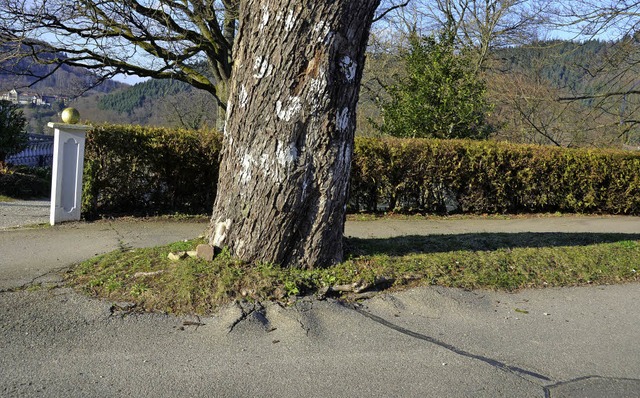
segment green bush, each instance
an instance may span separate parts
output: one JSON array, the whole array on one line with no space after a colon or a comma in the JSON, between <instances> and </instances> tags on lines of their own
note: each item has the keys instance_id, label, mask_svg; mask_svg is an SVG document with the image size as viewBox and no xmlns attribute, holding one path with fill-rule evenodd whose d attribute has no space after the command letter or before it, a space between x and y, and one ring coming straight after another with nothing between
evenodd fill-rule
<instances>
[{"instance_id":1,"label":"green bush","mask_svg":"<svg viewBox=\"0 0 640 398\"><path fill-rule=\"evenodd\" d=\"M51 193L51 168L33 168L22 166L18 166L4 169L0 168L0 195L4 195L10 197L18 199L28 199L49 197Z\"/></svg>"},{"instance_id":2,"label":"green bush","mask_svg":"<svg viewBox=\"0 0 640 398\"><path fill-rule=\"evenodd\" d=\"M418 138L469 138L482 139L488 137L494 127L486 119L492 108L486 97L486 84L479 76L468 48L456 46L454 36L443 31L437 38L433 36L421 37L414 33L409 36L409 48L402 54L405 76L388 88L389 99L382 102L381 110L383 123L378 127L381 132L395 137Z\"/></svg>"},{"instance_id":3,"label":"green bush","mask_svg":"<svg viewBox=\"0 0 640 398\"><path fill-rule=\"evenodd\" d=\"M7 156L18 153L25 149L28 144L28 136L25 127L27 123L24 114L19 105L14 104L7 100L0 100L0 167L3 166Z\"/></svg>"},{"instance_id":4,"label":"green bush","mask_svg":"<svg viewBox=\"0 0 640 398\"><path fill-rule=\"evenodd\" d=\"M158 214L179 213L200 214L210 212L215 198L219 156L221 139L219 133L212 131L193 131L133 126L104 125L96 127L87 134L85 158L83 197L83 214L90 218L102 214Z\"/></svg>"},{"instance_id":5,"label":"green bush","mask_svg":"<svg viewBox=\"0 0 640 398\"><path fill-rule=\"evenodd\" d=\"M383 209L399 212L416 212L439 213L449 212L478 213L562 212L577 213L640 214L640 154L622 151L560 148L481 141L421 139L383 139L357 138L356 142L351 182L350 211L374 211Z\"/></svg>"}]
</instances>

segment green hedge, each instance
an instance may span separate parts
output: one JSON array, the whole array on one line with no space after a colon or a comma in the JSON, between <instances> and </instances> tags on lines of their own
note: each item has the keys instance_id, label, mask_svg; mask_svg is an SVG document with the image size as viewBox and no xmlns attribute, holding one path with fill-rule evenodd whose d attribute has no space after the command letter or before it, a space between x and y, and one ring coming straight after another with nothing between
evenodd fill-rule
<instances>
[{"instance_id":1,"label":"green hedge","mask_svg":"<svg viewBox=\"0 0 640 398\"><path fill-rule=\"evenodd\" d=\"M487 141L399 139L373 139L357 138L351 182L350 211L374 211L385 209L401 212L425 212L500 213L543 212L640 214L640 154L626 151L557 148L545 146L520 145Z\"/></svg>"},{"instance_id":2,"label":"green hedge","mask_svg":"<svg viewBox=\"0 0 640 398\"><path fill-rule=\"evenodd\" d=\"M10 197L20 199L29 199L50 197L51 193L51 168L34 168L23 166L17 166L4 170L0 169L0 194Z\"/></svg>"},{"instance_id":3,"label":"green hedge","mask_svg":"<svg viewBox=\"0 0 640 398\"><path fill-rule=\"evenodd\" d=\"M437 213L453 212L472 213L511 213L534 212L599 213L640 215L640 153L603 150L567 149L544 146L530 146L484 141L417 139L385 139L357 138L355 147L349 207L350 212L390 210L403 213L414 212ZM103 214L163 214L179 212L190 214L210 213L215 195L221 137L215 132L107 125L98 127L88 133L86 147L83 212L88 217Z\"/></svg>"},{"instance_id":4,"label":"green hedge","mask_svg":"<svg viewBox=\"0 0 640 398\"><path fill-rule=\"evenodd\" d=\"M83 215L90 218L102 214L164 214L178 212L192 214L210 213L215 196L218 171L218 160L221 142L219 133L211 131L193 131L133 126L104 125L96 127L87 134L85 158L83 198Z\"/></svg>"}]
</instances>

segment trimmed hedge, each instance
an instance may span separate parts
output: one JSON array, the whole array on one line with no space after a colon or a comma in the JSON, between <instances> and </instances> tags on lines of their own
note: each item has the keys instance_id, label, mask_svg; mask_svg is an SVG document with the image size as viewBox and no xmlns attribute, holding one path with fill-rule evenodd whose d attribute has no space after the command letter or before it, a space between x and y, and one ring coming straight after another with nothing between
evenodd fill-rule
<instances>
[{"instance_id":1,"label":"trimmed hedge","mask_svg":"<svg viewBox=\"0 0 640 398\"><path fill-rule=\"evenodd\" d=\"M51 193L51 168L33 168L25 166L18 166L5 170L0 169L0 194L19 199L29 199L50 197Z\"/></svg>"},{"instance_id":2,"label":"trimmed hedge","mask_svg":"<svg viewBox=\"0 0 640 398\"><path fill-rule=\"evenodd\" d=\"M544 146L520 145L485 141L418 139L389 139L357 138L352 169L349 212L389 210L402 213L507 213L540 212L597 213L640 215L640 153L608 150L567 149ZM209 131L170 130L163 128L106 125L97 127L88 133L86 147L83 212L88 218L101 214L163 214L179 212L189 214L210 213L215 196L221 138L220 133Z\"/></svg>"},{"instance_id":3,"label":"trimmed hedge","mask_svg":"<svg viewBox=\"0 0 640 398\"><path fill-rule=\"evenodd\" d=\"M415 212L442 213L452 211L466 213L479 213L562 212L577 213L640 214L640 154L624 151L585 149L568 149L543 146L523 145L486 141L415 139L379 139L357 138L351 182L352 186L350 204L350 211L375 211L386 209L398 212Z\"/></svg>"},{"instance_id":4,"label":"trimmed hedge","mask_svg":"<svg viewBox=\"0 0 640 398\"><path fill-rule=\"evenodd\" d=\"M83 215L90 218L102 214L161 214L174 213L201 214L210 212L215 198L221 139L219 133L212 131L194 131L134 126L101 125L88 132L86 141L83 198Z\"/></svg>"}]
</instances>

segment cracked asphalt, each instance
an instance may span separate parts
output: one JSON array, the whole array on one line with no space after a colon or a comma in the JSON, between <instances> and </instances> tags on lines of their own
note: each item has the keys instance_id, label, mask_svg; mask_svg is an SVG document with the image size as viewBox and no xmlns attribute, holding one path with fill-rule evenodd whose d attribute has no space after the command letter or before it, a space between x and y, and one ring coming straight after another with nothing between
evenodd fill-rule
<instances>
[{"instance_id":1,"label":"cracked asphalt","mask_svg":"<svg viewBox=\"0 0 640 398\"><path fill-rule=\"evenodd\" d=\"M332 396L379 397L399 396L408 397L640 397L640 308L640 284L533 290L510 293L429 287L382 295L355 305L305 297L288 308L272 303L234 304L207 318L127 313L125 305L86 298L59 284L59 273L74 263L103 252L120 248L155 245L194 237L203 232L206 224L123 220L64 224L56 227L0 229L0 396L7 397L214 397L258 396L263 397ZM347 234L364 238L402 234L467 233L471 231L536 232L561 229L636 235L640 232L640 218L610 217L566 217L543 220L459 220L449 223L426 221L404 225L375 222L348 223Z\"/></svg>"}]
</instances>

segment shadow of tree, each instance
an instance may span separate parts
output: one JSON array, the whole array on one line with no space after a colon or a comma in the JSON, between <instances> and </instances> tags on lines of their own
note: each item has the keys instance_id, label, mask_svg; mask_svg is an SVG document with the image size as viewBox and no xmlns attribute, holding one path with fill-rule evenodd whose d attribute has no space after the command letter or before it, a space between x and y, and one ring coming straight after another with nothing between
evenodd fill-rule
<instances>
[{"instance_id":1,"label":"shadow of tree","mask_svg":"<svg viewBox=\"0 0 640 398\"><path fill-rule=\"evenodd\" d=\"M569 246L583 246L602 243L611 243L625 241L640 241L640 234L604 233L538 233L529 232L525 233L471 233L452 235L411 235L388 238L346 238L347 256L374 255L383 254L397 256L422 253L435 253L455 251L492 251L500 249L556 247Z\"/></svg>"}]
</instances>

